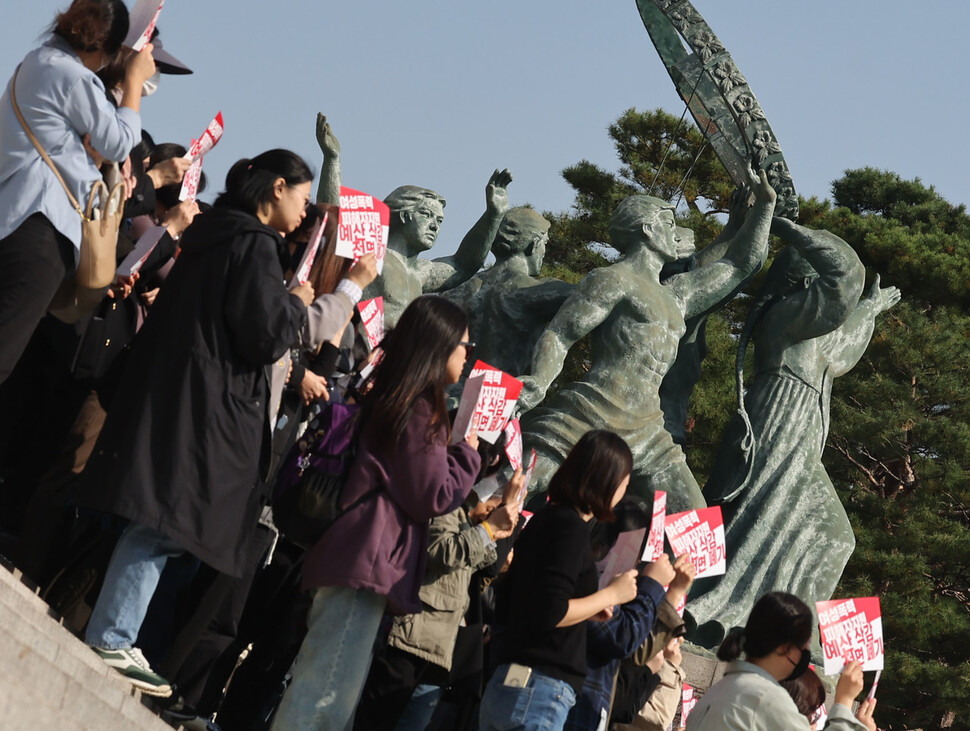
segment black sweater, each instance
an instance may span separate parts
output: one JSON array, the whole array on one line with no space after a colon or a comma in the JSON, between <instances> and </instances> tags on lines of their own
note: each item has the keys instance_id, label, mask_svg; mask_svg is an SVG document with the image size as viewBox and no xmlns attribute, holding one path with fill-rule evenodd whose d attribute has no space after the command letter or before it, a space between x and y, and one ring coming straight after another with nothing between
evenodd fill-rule
<instances>
[{"instance_id":1,"label":"black sweater","mask_svg":"<svg viewBox=\"0 0 970 731\"><path fill-rule=\"evenodd\" d=\"M504 630L497 638L497 663L517 663L531 667L534 671L569 683L579 696L586 674L586 630L584 621L566 628L555 627L567 613L569 600L587 596L597 591L598 579L590 544L590 525L571 507L550 505L536 514L517 541L505 589L498 597L498 619Z\"/></svg>"}]
</instances>

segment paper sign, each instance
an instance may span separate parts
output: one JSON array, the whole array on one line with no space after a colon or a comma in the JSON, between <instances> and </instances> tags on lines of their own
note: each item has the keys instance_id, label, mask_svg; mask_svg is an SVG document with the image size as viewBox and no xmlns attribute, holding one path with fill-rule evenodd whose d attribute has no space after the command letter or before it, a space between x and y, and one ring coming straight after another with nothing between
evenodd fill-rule
<instances>
[{"instance_id":1,"label":"paper sign","mask_svg":"<svg viewBox=\"0 0 970 731\"><path fill-rule=\"evenodd\" d=\"M642 561L655 562L664 552L664 534L666 510L666 491L655 491L652 520L645 549L642 556Z\"/></svg>"},{"instance_id":2,"label":"paper sign","mask_svg":"<svg viewBox=\"0 0 970 731\"><path fill-rule=\"evenodd\" d=\"M518 419L510 419L504 430L506 438L505 447L505 451L513 470L521 469L523 465L523 447L521 427Z\"/></svg>"},{"instance_id":3,"label":"paper sign","mask_svg":"<svg viewBox=\"0 0 970 731\"><path fill-rule=\"evenodd\" d=\"M130 47L136 52L140 52L151 39L165 0L138 0L129 14L129 31L123 45Z\"/></svg>"},{"instance_id":4,"label":"paper sign","mask_svg":"<svg viewBox=\"0 0 970 731\"><path fill-rule=\"evenodd\" d=\"M385 314L383 297L378 297L361 302L357 304L370 349L376 348L384 338L385 328Z\"/></svg>"},{"instance_id":5,"label":"paper sign","mask_svg":"<svg viewBox=\"0 0 970 731\"><path fill-rule=\"evenodd\" d=\"M196 200L201 175L203 159L199 158L191 165L184 175L179 195L179 200L184 201L188 200L192 201Z\"/></svg>"},{"instance_id":6,"label":"paper sign","mask_svg":"<svg viewBox=\"0 0 970 731\"><path fill-rule=\"evenodd\" d=\"M637 566L647 532L646 527L637 530L621 532L616 542L604 559L597 563L597 568L600 573L599 582L599 589L605 588L617 575L633 569Z\"/></svg>"},{"instance_id":7,"label":"paper sign","mask_svg":"<svg viewBox=\"0 0 970 731\"><path fill-rule=\"evenodd\" d=\"M341 187L340 200L340 211L336 251L337 255L357 261L365 254L372 253L376 256L378 273L382 273L387 246L390 217L390 211L387 205L370 195L345 187Z\"/></svg>"},{"instance_id":8,"label":"paper sign","mask_svg":"<svg viewBox=\"0 0 970 731\"><path fill-rule=\"evenodd\" d=\"M511 416L523 386L521 381L479 360L475 364L469 377L484 376L484 384L474 411L471 427L477 429L478 437L493 445L504 429Z\"/></svg>"},{"instance_id":9,"label":"paper sign","mask_svg":"<svg viewBox=\"0 0 970 731\"><path fill-rule=\"evenodd\" d=\"M816 602L824 661L824 672L828 675L840 674L847 663L854 660L861 662L863 671L884 669L884 647L880 603L878 597L850 599Z\"/></svg>"},{"instance_id":10,"label":"paper sign","mask_svg":"<svg viewBox=\"0 0 970 731\"><path fill-rule=\"evenodd\" d=\"M522 502L528 490L537 462L537 454L535 449L531 450L529 463L524 476L524 483L517 497L517 502Z\"/></svg>"},{"instance_id":11,"label":"paper sign","mask_svg":"<svg viewBox=\"0 0 970 731\"><path fill-rule=\"evenodd\" d=\"M223 116L221 110L210 123L198 140L193 140L185 157L191 160L196 161L203 157L211 151L222 138L224 130Z\"/></svg>"},{"instance_id":12,"label":"paper sign","mask_svg":"<svg viewBox=\"0 0 970 731\"><path fill-rule=\"evenodd\" d=\"M523 523L523 529L532 518L534 514L528 511L523 511L520 513Z\"/></svg>"},{"instance_id":13,"label":"paper sign","mask_svg":"<svg viewBox=\"0 0 970 731\"><path fill-rule=\"evenodd\" d=\"M194 161L184 175L179 196L179 201L196 200L204 156L215 147L223 135L224 128L221 110L208 126L198 140L193 139L185 158Z\"/></svg>"},{"instance_id":14,"label":"paper sign","mask_svg":"<svg viewBox=\"0 0 970 731\"><path fill-rule=\"evenodd\" d=\"M451 443L456 444L464 440L469 433L476 406L484 385L484 374L473 377L469 377L465 383L457 412L453 423Z\"/></svg>"},{"instance_id":15,"label":"paper sign","mask_svg":"<svg viewBox=\"0 0 970 731\"><path fill-rule=\"evenodd\" d=\"M115 273L119 276L128 276L138 273L162 237L166 233L167 227L163 226L153 226L145 231L139 238L135 247L122 262Z\"/></svg>"},{"instance_id":16,"label":"paper sign","mask_svg":"<svg viewBox=\"0 0 970 731\"><path fill-rule=\"evenodd\" d=\"M328 218L328 214L325 212L322 217L317 220L310 232L308 242L300 262L291 280L300 284L306 284L324 238L324 234Z\"/></svg>"},{"instance_id":17,"label":"paper sign","mask_svg":"<svg viewBox=\"0 0 970 731\"><path fill-rule=\"evenodd\" d=\"M720 575L726 573L726 552L723 520L720 507L716 506L665 516L665 531L675 556L688 554L696 571L695 578Z\"/></svg>"},{"instance_id":18,"label":"paper sign","mask_svg":"<svg viewBox=\"0 0 970 731\"><path fill-rule=\"evenodd\" d=\"M685 727L689 715L697 704L698 700L694 695L694 689L689 685L684 682L682 690L682 699L681 718L680 725Z\"/></svg>"}]
</instances>

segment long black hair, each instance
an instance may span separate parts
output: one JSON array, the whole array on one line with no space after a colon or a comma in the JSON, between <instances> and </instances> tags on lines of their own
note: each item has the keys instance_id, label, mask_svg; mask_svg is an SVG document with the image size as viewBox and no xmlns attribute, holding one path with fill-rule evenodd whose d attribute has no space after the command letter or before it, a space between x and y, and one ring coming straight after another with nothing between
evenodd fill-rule
<instances>
[{"instance_id":1,"label":"long black hair","mask_svg":"<svg viewBox=\"0 0 970 731\"><path fill-rule=\"evenodd\" d=\"M273 198L274 186L277 179L283 178L287 186L293 186L312 181L313 173L309 165L297 154L285 149L272 149L251 159L245 158L238 161L230 168L226 178L225 190L220 194L215 203L215 207L227 207L241 210L252 215L256 215L261 204L270 202Z\"/></svg>"},{"instance_id":2,"label":"long black hair","mask_svg":"<svg viewBox=\"0 0 970 731\"><path fill-rule=\"evenodd\" d=\"M53 34L63 39L76 51L91 52L101 50L110 57L118 52L129 30L129 16L127 8L122 0L74 0L69 8L57 16L50 29Z\"/></svg>"},{"instance_id":3,"label":"long black hair","mask_svg":"<svg viewBox=\"0 0 970 731\"><path fill-rule=\"evenodd\" d=\"M811 638L814 621L810 608L797 596L784 592L772 592L762 596L753 607L744 629L735 628L727 635L717 651L718 658L724 661L736 660L743 651L747 658L756 659L766 657L780 646L791 643L801 648Z\"/></svg>"},{"instance_id":4,"label":"long black hair","mask_svg":"<svg viewBox=\"0 0 970 731\"><path fill-rule=\"evenodd\" d=\"M373 387L364 398L361 411L362 422L370 433L377 435L384 448L397 444L406 429L414 402L422 396L432 403L432 417L426 437L432 443L444 427L450 436L450 425L445 400L445 388L449 384L446 366L452 353L461 341L467 326L467 316L459 306L437 295L423 295L410 303L393 329L382 341L383 358L373 373Z\"/></svg>"}]
</instances>

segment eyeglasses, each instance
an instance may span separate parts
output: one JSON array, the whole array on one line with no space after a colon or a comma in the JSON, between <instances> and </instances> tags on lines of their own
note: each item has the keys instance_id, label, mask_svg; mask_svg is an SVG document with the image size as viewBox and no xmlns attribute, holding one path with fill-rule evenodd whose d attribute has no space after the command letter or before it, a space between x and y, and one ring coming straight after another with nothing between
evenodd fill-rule
<instances>
[{"instance_id":1,"label":"eyeglasses","mask_svg":"<svg viewBox=\"0 0 970 731\"><path fill-rule=\"evenodd\" d=\"M465 354L466 360L471 359L475 349L477 343L466 341L461 341L457 344L465 348Z\"/></svg>"}]
</instances>

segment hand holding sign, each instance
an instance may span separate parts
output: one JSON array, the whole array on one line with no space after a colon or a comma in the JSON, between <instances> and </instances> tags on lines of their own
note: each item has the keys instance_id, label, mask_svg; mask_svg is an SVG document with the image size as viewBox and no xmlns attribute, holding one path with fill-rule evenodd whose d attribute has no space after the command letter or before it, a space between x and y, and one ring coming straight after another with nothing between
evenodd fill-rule
<instances>
[{"instance_id":1,"label":"hand holding sign","mask_svg":"<svg viewBox=\"0 0 970 731\"><path fill-rule=\"evenodd\" d=\"M665 520L665 528L668 539L676 555L688 554L696 571L695 578L725 574L726 568L726 552L722 514L719 506L690 511L667 516Z\"/></svg>"},{"instance_id":2,"label":"hand holding sign","mask_svg":"<svg viewBox=\"0 0 970 731\"><path fill-rule=\"evenodd\" d=\"M863 670L882 670L884 662L884 650L880 603L878 597L861 598L816 602L824 661L824 673L831 675L840 672L844 664L853 661L860 661Z\"/></svg>"}]
</instances>

